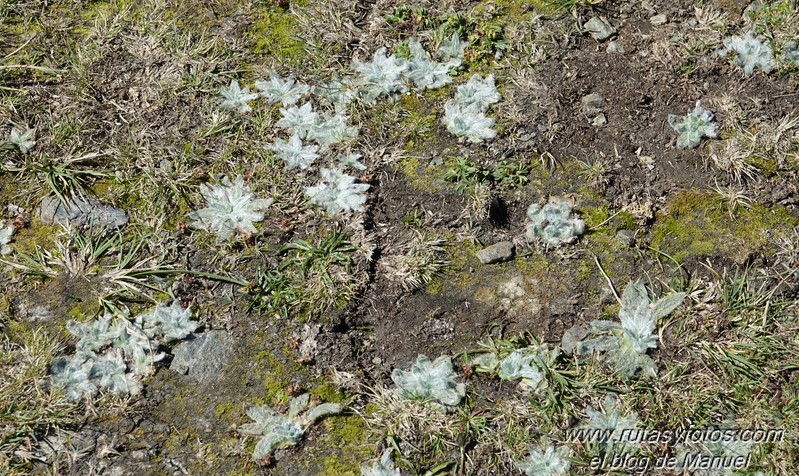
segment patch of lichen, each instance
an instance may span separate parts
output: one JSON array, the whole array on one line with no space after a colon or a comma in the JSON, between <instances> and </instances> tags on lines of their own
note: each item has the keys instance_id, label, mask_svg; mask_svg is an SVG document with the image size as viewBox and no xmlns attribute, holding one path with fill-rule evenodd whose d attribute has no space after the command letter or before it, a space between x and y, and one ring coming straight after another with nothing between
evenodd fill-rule
<instances>
[{"instance_id":1,"label":"patch of lichen","mask_svg":"<svg viewBox=\"0 0 799 476\"><path fill-rule=\"evenodd\" d=\"M360 464L371 457L374 444L370 439L369 430L363 418L357 415L342 416L327 418L322 423L324 436L319 439L316 446L327 449L328 454L322 458L322 470L319 474L323 476L341 476L350 475L355 476L360 475Z\"/></svg>"},{"instance_id":2,"label":"patch of lichen","mask_svg":"<svg viewBox=\"0 0 799 476\"><path fill-rule=\"evenodd\" d=\"M535 10L537 12L548 17L564 15L565 11L560 4L564 2L560 2L553 0L529 0L527 3L531 4Z\"/></svg>"},{"instance_id":3,"label":"patch of lichen","mask_svg":"<svg viewBox=\"0 0 799 476\"><path fill-rule=\"evenodd\" d=\"M772 246L781 236L790 236L792 228L797 225L797 219L782 207L768 207L754 203L750 208L738 207L731 216L726 202L714 194L688 191L678 194L657 217L651 233L651 246L670 255L679 262L704 256L717 256L728 257L739 263L743 263L752 253L761 252L771 257L776 250Z\"/></svg>"},{"instance_id":4,"label":"patch of lichen","mask_svg":"<svg viewBox=\"0 0 799 476\"><path fill-rule=\"evenodd\" d=\"M422 149L429 150L430 142L435 139L435 133L438 127L436 117L436 113L427 101L423 101L416 95L405 95L401 100L403 105L407 110L407 114L403 119L400 126L403 130L407 131L407 138L403 149L411 153L418 152Z\"/></svg>"},{"instance_id":5,"label":"patch of lichen","mask_svg":"<svg viewBox=\"0 0 799 476\"><path fill-rule=\"evenodd\" d=\"M444 280L445 286L448 284L454 285L456 289L461 290L469 289L476 284L482 282L483 278L478 270L481 266L475 254L482 248L479 244L464 240L458 242L452 241L448 241L446 246L450 262L443 276L438 279Z\"/></svg>"},{"instance_id":6,"label":"patch of lichen","mask_svg":"<svg viewBox=\"0 0 799 476\"><path fill-rule=\"evenodd\" d=\"M774 177L780 169L778 162L775 159L769 158L759 154L754 154L748 158L747 162L758 170L759 173L768 178Z\"/></svg>"},{"instance_id":7,"label":"patch of lichen","mask_svg":"<svg viewBox=\"0 0 799 476\"><path fill-rule=\"evenodd\" d=\"M447 163L455 159L448 159L444 166L429 164L431 163L423 164L422 158L416 157L405 157L400 160L397 165L398 170L402 173L410 186L420 191L428 193L439 193L451 186L444 178L446 174L447 167Z\"/></svg>"},{"instance_id":8,"label":"patch of lichen","mask_svg":"<svg viewBox=\"0 0 799 476\"><path fill-rule=\"evenodd\" d=\"M62 231L58 226L49 224L42 222L37 219L33 219L28 225L17 230L12 237L11 245L13 250L19 253L23 253L28 256L34 257L38 254L40 250L50 250L54 248L55 239Z\"/></svg>"},{"instance_id":9,"label":"patch of lichen","mask_svg":"<svg viewBox=\"0 0 799 476\"><path fill-rule=\"evenodd\" d=\"M251 17L254 21L248 29L247 35L251 42L251 50L256 53L272 57L280 63L294 67L300 66L309 56L306 51L307 43L299 36L300 32L297 23L297 18L289 11L270 2L266 2L265 6L257 9L251 13ZM305 5L305 1L294 2L300 6Z\"/></svg>"}]
</instances>

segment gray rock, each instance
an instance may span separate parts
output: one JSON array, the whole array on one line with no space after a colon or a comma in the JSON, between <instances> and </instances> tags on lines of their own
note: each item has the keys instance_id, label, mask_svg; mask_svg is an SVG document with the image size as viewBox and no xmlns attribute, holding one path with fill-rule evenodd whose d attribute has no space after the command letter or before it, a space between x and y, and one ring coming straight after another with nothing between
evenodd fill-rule
<instances>
[{"instance_id":1,"label":"gray rock","mask_svg":"<svg viewBox=\"0 0 799 476\"><path fill-rule=\"evenodd\" d=\"M515 248L513 243L509 241L502 241L484 248L476 253L477 258L484 264L492 264L506 261L512 258L514 255Z\"/></svg>"},{"instance_id":2,"label":"gray rock","mask_svg":"<svg viewBox=\"0 0 799 476\"><path fill-rule=\"evenodd\" d=\"M174 358L169 368L173 371L190 377L202 384L207 384L218 380L222 370L232 354L233 342L233 337L222 331L209 331L183 342L174 348L173 352Z\"/></svg>"},{"instance_id":3,"label":"gray rock","mask_svg":"<svg viewBox=\"0 0 799 476\"><path fill-rule=\"evenodd\" d=\"M600 113L600 114L593 118L592 123L593 126L598 127L606 124L608 122L604 113Z\"/></svg>"},{"instance_id":4,"label":"gray rock","mask_svg":"<svg viewBox=\"0 0 799 476\"><path fill-rule=\"evenodd\" d=\"M596 114L602 111L606 104L605 99L600 95L596 93L592 93L585 96L581 99L582 108L585 113L589 115Z\"/></svg>"},{"instance_id":5,"label":"gray rock","mask_svg":"<svg viewBox=\"0 0 799 476\"><path fill-rule=\"evenodd\" d=\"M635 242L634 232L629 230L619 230L616 235L616 239L622 244L626 246L633 246Z\"/></svg>"},{"instance_id":6,"label":"gray rock","mask_svg":"<svg viewBox=\"0 0 799 476\"><path fill-rule=\"evenodd\" d=\"M81 228L88 226L94 228L118 228L128 223L128 216L125 211L102 203L92 196L79 196L71 197L65 205L57 197L49 196L43 199L38 210L39 218L48 224L70 225Z\"/></svg>"},{"instance_id":7,"label":"gray rock","mask_svg":"<svg viewBox=\"0 0 799 476\"><path fill-rule=\"evenodd\" d=\"M650 23L654 26L659 26L664 24L668 22L666 15L661 13L653 16L649 19Z\"/></svg>"},{"instance_id":8,"label":"gray rock","mask_svg":"<svg viewBox=\"0 0 799 476\"><path fill-rule=\"evenodd\" d=\"M598 41L602 41L610 37L616 33L616 29L605 19L595 15L582 26L590 33L592 37Z\"/></svg>"},{"instance_id":9,"label":"gray rock","mask_svg":"<svg viewBox=\"0 0 799 476\"><path fill-rule=\"evenodd\" d=\"M566 353L570 354L574 352L579 344L588 334L588 330L578 325L576 325L564 332L561 344L561 349Z\"/></svg>"},{"instance_id":10,"label":"gray rock","mask_svg":"<svg viewBox=\"0 0 799 476\"><path fill-rule=\"evenodd\" d=\"M621 54L625 52L624 47L617 41L612 41L607 44L606 52L613 54Z\"/></svg>"}]
</instances>

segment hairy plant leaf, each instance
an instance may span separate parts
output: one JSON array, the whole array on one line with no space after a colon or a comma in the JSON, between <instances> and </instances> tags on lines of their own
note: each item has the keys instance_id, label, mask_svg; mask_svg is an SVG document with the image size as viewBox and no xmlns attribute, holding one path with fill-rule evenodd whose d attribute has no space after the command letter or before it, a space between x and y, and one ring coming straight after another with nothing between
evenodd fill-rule
<instances>
[{"instance_id":1,"label":"hairy plant leaf","mask_svg":"<svg viewBox=\"0 0 799 476\"><path fill-rule=\"evenodd\" d=\"M457 377L453 370L451 361L449 356L442 356L431 362L425 355L419 355L409 371L403 371L395 368L392 373L391 378L400 390L402 395L407 398L432 399L446 405L457 405L465 395L465 385L456 381Z\"/></svg>"},{"instance_id":2,"label":"hairy plant leaf","mask_svg":"<svg viewBox=\"0 0 799 476\"><path fill-rule=\"evenodd\" d=\"M322 181L317 185L306 188L305 194L310 197L311 202L325 208L330 216L334 216L341 212L354 211L362 211L366 200L365 192L370 188L370 184L363 184L355 183L356 178L348 175L337 169L321 168Z\"/></svg>"},{"instance_id":3,"label":"hairy plant leaf","mask_svg":"<svg viewBox=\"0 0 799 476\"><path fill-rule=\"evenodd\" d=\"M562 199L553 198L543 207L535 203L529 206L527 213L528 223L525 237L530 241L542 241L549 246L558 246L574 242L585 230L584 222L578 218L571 218L572 207L569 201Z\"/></svg>"},{"instance_id":4,"label":"hairy plant leaf","mask_svg":"<svg viewBox=\"0 0 799 476\"><path fill-rule=\"evenodd\" d=\"M750 77L754 72L755 68L761 69L764 73L768 73L773 70L776 66L773 55L773 51L769 45L754 37L754 33L750 30L743 37L735 36L734 35L724 40L724 46L735 53L735 63L742 67L745 76Z\"/></svg>"},{"instance_id":5,"label":"hairy plant leaf","mask_svg":"<svg viewBox=\"0 0 799 476\"><path fill-rule=\"evenodd\" d=\"M307 135L319 124L319 115L313 111L311 102L307 102L300 107L294 106L287 108L280 108L280 112L283 117L275 123L281 127L296 135L301 139L306 139Z\"/></svg>"},{"instance_id":6,"label":"hairy plant leaf","mask_svg":"<svg viewBox=\"0 0 799 476\"><path fill-rule=\"evenodd\" d=\"M467 41L463 41L458 32L453 32L451 36L441 41L438 51L442 58L453 67L457 67L460 66L464 59L465 50L469 44Z\"/></svg>"},{"instance_id":7,"label":"hairy plant leaf","mask_svg":"<svg viewBox=\"0 0 799 476\"><path fill-rule=\"evenodd\" d=\"M386 56L386 47L381 47L374 54L371 62L364 62L354 61L352 66L353 70L359 73L356 83L360 90L361 98L365 104L373 104L380 96L390 96L396 93L406 92L407 88L404 82L404 75L408 68L407 61L399 59L393 54Z\"/></svg>"},{"instance_id":8,"label":"hairy plant leaf","mask_svg":"<svg viewBox=\"0 0 799 476\"><path fill-rule=\"evenodd\" d=\"M273 199L254 199L249 187L244 184L243 177L238 176L232 183L228 177L223 177L220 185L211 186L203 184L200 191L206 200L207 207L191 213L186 216L193 220L190 226L216 233L217 237L222 240L229 238L234 232L251 233L257 233L254 222L263 220L263 215L261 211L271 205Z\"/></svg>"},{"instance_id":9,"label":"hairy plant leaf","mask_svg":"<svg viewBox=\"0 0 799 476\"><path fill-rule=\"evenodd\" d=\"M436 89L452 82L452 78L449 73L453 65L448 63L439 63L432 60L424 49L420 42L414 38L409 39L409 46L411 53L411 59L408 63L408 67L406 73L407 77L413 81L417 90Z\"/></svg>"},{"instance_id":10,"label":"hairy plant leaf","mask_svg":"<svg viewBox=\"0 0 799 476\"><path fill-rule=\"evenodd\" d=\"M191 320L191 312L189 308L183 309L179 300L174 300L170 306L158 303L152 312L140 315L137 319L143 330L149 337L157 339L159 342L168 343L177 340L184 339L198 328L201 323Z\"/></svg>"},{"instance_id":11,"label":"hairy plant leaf","mask_svg":"<svg viewBox=\"0 0 799 476\"><path fill-rule=\"evenodd\" d=\"M519 468L528 476L559 476L567 474L571 465L570 461L567 459L569 452L569 448L565 446L557 448L549 446L545 449L534 447L530 448L529 456L525 459L516 463Z\"/></svg>"},{"instance_id":12,"label":"hairy plant leaf","mask_svg":"<svg viewBox=\"0 0 799 476\"><path fill-rule=\"evenodd\" d=\"M278 158L282 160L290 168L298 168L302 170L307 170L320 157L317 153L319 146L311 145L304 145L298 134L294 133L288 141L283 141L280 139L276 139L275 144L270 147L274 150Z\"/></svg>"},{"instance_id":13,"label":"hairy plant leaf","mask_svg":"<svg viewBox=\"0 0 799 476\"><path fill-rule=\"evenodd\" d=\"M9 146L17 149L20 153L25 154L34 147L37 141L33 140L36 130L34 129L28 129L23 132L13 126L6 141Z\"/></svg>"},{"instance_id":14,"label":"hairy plant leaf","mask_svg":"<svg viewBox=\"0 0 799 476\"><path fill-rule=\"evenodd\" d=\"M700 101L697 101L694 110L686 116L679 117L675 115L668 115L668 122L671 127L680 134L677 141L678 148L694 148L698 146L702 137L717 138L717 126L713 120L714 115L711 111L703 108Z\"/></svg>"},{"instance_id":15,"label":"hairy plant leaf","mask_svg":"<svg viewBox=\"0 0 799 476\"><path fill-rule=\"evenodd\" d=\"M401 476L400 470L396 468L391 458L391 449L386 449L379 460L372 465L371 466L361 465L360 469L361 471L361 476Z\"/></svg>"},{"instance_id":16,"label":"hairy plant leaf","mask_svg":"<svg viewBox=\"0 0 799 476\"><path fill-rule=\"evenodd\" d=\"M480 74L475 74L470 78L468 82L458 87L454 100L460 107L465 108L476 106L480 111L485 112L493 104L498 103L501 97L495 85L494 75L490 75L484 78Z\"/></svg>"},{"instance_id":17,"label":"hairy plant leaf","mask_svg":"<svg viewBox=\"0 0 799 476\"><path fill-rule=\"evenodd\" d=\"M445 113L443 120L449 132L458 137L465 137L469 142L476 143L480 143L485 140L494 138L497 132L491 128L494 123L494 119L488 117L475 105L464 107L455 101L451 100L445 104Z\"/></svg>"},{"instance_id":18,"label":"hairy plant leaf","mask_svg":"<svg viewBox=\"0 0 799 476\"><path fill-rule=\"evenodd\" d=\"M298 82L293 78L284 79L274 71L270 71L270 80L266 81L256 81L255 86L260 92L261 96L267 100L271 105L280 102L284 107L296 104L300 98L310 92L310 86Z\"/></svg>"},{"instance_id":19,"label":"hairy plant leaf","mask_svg":"<svg viewBox=\"0 0 799 476\"><path fill-rule=\"evenodd\" d=\"M222 86L219 91L223 98L221 104L222 108L236 110L241 113L247 113L252 111L252 109L247 103L259 97L259 94L250 93L248 88L241 89L237 80L233 79L228 87Z\"/></svg>"}]
</instances>

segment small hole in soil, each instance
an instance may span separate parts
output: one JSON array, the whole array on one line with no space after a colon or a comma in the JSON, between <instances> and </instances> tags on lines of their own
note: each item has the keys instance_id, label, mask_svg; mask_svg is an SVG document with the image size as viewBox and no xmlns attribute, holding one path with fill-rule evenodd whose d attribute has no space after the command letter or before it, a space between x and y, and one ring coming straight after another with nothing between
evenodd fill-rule
<instances>
[{"instance_id":1,"label":"small hole in soil","mask_svg":"<svg viewBox=\"0 0 799 476\"><path fill-rule=\"evenodd\" d=\"M492 226L500 228L506 228L509 224L509 218L507 205L501 197L497 196L492 196L490 201L488 218Z\"/></svg>"}]
</instances>

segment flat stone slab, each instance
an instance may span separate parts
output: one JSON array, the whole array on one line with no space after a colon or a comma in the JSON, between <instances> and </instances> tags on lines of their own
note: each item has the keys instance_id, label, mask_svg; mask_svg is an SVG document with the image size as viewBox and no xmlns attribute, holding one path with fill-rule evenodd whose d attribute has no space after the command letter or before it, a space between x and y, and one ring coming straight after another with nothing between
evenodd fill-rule
<instances>
[{"instance_id":1,"label":"flat stone slab","mask_svg":"<svg viewBox=\"0 0 799 476\"><path fill-rule=\"evenodd\" d=\"M118 228L128 224L128 214L123 210L104 204L92 196L76 196L69 199L66 204L56 197L48 196L43 199L38 210L39 218L43 221L50 224L69 225L80 228L86 227L97 228Z\"/></svg>"},{"instance_id":2,"label":"flat stone slab","mask_svg":"<svg viewBox=\"0 0 799 476\"><path fill-rule=\"evenodd\" d=\"M616 32L616 30L605 18L594 16L582 26L590 33L592 37L598 41L602 41L613 36Z\"/></svg>"},{"instance_id":3,"label":"flat stone slab","mask_svg":"<svg viewBox=\"0 0 799 476\"><path fill-rule=\"evenodd\" d=\"M502 241L484 248L476 253L477 258L484 264L492 264L507 261L513 258L515 250L515 247L513 243L509 241Z\"/></svg>"},{"instance_id":4,"label":"flat stone slab","mask_svg":"<svg viewBox=\"0 0 799 476\"><path fill-rule=\"evenodd\" d=\"M202 384L207 384L217 381L225 365L232 354L233 342L233 337L223 331L207 331L181 343L173 349L173 359L169 368L176 373L188 376Z\"/></svg>"}]
</instances>

